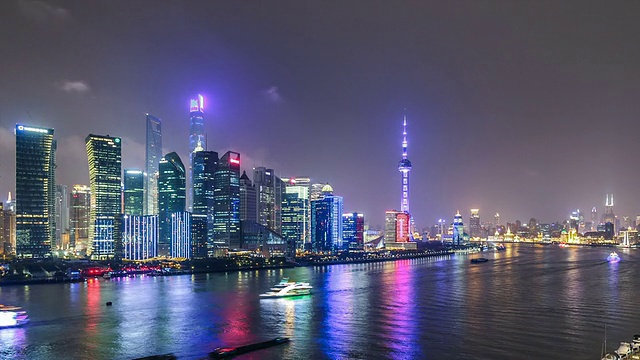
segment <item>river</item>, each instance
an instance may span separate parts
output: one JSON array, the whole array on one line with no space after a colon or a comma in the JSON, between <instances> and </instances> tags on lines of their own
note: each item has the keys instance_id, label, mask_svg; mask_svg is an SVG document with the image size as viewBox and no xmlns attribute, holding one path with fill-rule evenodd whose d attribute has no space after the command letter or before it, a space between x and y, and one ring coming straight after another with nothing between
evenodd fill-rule
<instances>
[{"instance_id":1,"label":"river","mask_svg":"<svg viewBox=\"0 0 640 360\"><path fill-rule=\"evenodd\" d=\"M640 254L637 250L619 250L622 261L616 265L605 262L610 248L560 248L554 245L508 245L506 251L481 253L491 261L473 265L468 260L481 254L455 255L390 262L306 267L286 269L192 275L89 280L83 283L51 284L0 287L0 304L23 306L32 321L22 328L0 329L0 359L129 359L157 354L174 353L180 359L199 359L218 346L242 345L282 336L291 337L290 343L244 355L240 359L599 359L606 323L609 350L640 332L639 298ZM311 282L315 294L295 299L259 299L258 295L283 278ZM110 300L114 306L104 306Z\"/></svg>"}]
</instances>

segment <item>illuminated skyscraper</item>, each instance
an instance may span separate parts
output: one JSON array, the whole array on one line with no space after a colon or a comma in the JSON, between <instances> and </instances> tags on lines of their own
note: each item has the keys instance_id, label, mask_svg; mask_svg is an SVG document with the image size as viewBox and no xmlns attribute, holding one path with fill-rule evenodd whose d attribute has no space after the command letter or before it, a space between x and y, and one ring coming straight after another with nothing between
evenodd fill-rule
<instances>
[{"instance_id":1,"label":"illuminated skyscraper","mask_svg":"<svg viewBox=\"0 0 640 360\"><path fill-rule=\"evenodd\" d=\"M411 222L411 217L409 213L402 211L391 210L385 212L385 226L384 241L386 249L404 249L413 250L417 249L417 244L411 241L412 235L410 230Z\"/></svg>"},{"instance_id":2,"label":"illuminated skyscraper","mask_svg":"<svg viewBox=\"0 0 640 360\"><path fill-rule=\"evenodd\" d=\"M343 242L345 248L354 249L362 249L364 245L364 215L361 213L347 213L342 215L343 229Z\"/></svg>"},{"instance_id":3,"label":"illuminated skyscraper","mask_svg":"<svg viewBox=\"0 0 640 360\"><path fill-rule=\"evenodd\" d=\"M498 213L497 212L494 216L494 224L497 228L500 224L500 214Z\"/></svg>"},{"instance_id":4,"label":"illuminated skyscraper","mask_svg":"<svg viewBox=\"0 0 640 360\"><path fill-rule=\"evenodd\" d=\"M71 192L70 207L70 248L75 249L76 252L85 253L90 245L88 241L89 237L91 202L91 195L89 186L83 185L74 185L74 186Z\"/></svg>"},{"instance_id":5,"label":"illuminated skyscraper","mask_svg":"<svg viewBox=\"0 0 640 360\"><path fill-rule=\"evenodd\" d=\"M135 215L139 216L143 215L144 201L144 187L146 175L141 170L129 169L124 170L124 213L128 215Z\"/></svg>"},{"instance_id":6,"label":"illuminated skyscraper","mask_svg":"<svg viewBox=\"0 0 640 360\"><path fill-rule=\"evenodd\" d=\"M482 231L479 214L479 209L471 209L470 212L471 212L469 226L470 236L473 237L480 237Z\"/></svg>"},{"instance_id":7,"label":"illuminated skyscraper","mask_svg":"<svg viewBox=\"0 0 640 360\"><path fill-rule=\"evenodd\" d=\"M123 215L123 258L130 260L145 260L157 256L158 246L158 223L157 225L158 215L152 215L142 216L138 215Z\"/></svg>"},{"instance_id":8,"label":"illuminated skyscraper","mask_svg":"<svg viewBox=\"0 0 640 360\"><path fill-rule=\"evenodd\" d=\"M159 163L158 194L159 228L158 255L163 256L170 256L172 253L171 244L172 246L171 214L185 211L186 199L186 173L185 168L180 158L177 153L171 152L163 157Z\"/></svg>"},{"instance_id":9,"label":"illuminated skyscraper","mask_svg":"<svg viewBox=\"0 0 640 360\"><path fill-rule=\"evenodd\" d=\"M159 172L159 162L162 157L162 142L161 121L159 118L146 114L146 152L145 157L146 161L145 168L146 175L144 189L145 194L144 215L154 215L158 214L158 193L157 184Z\"/></svg>"},{"instance_id":10,"label":"illuminated skyscraper","mask_svg":"<svg viewBox=\"0 0 640 360\"><path fill-rule=\"evenodd\" d=\"M207 231L207 237L213 237L214 211L214 177L218 164L218 153L213 151L198 151L194 153L193 162L193 214L206 215L208 220Z\"/></svg>"},{"instance_id":11,"label":"illuminated skyscraper","mask_svg":"<svg viewBox=\"0 0 640 360\"><path fill-rule=\"evenodd\" d=\"M57 184L56 187L55 212L55 249L67 249L69 245L69 239L67 235L69 232L69 198L68 189L66 185Z\"/></svg>"},{"instance_id":12,"label":"illuminated skyscraper","mask_svg":"<svg viewBox=\"0 0 640 360\"><path fill-rule=\"evenodd\" d=\"M192 230L191 225L191 213L184 211L171 213L171 252L170 256L173 258L179 258L190 259L192 249L191 234Z\"/></svg>"},{"instance_id":13,"label":"illuminated skyscraper","mask_svg":"<svg viewBox=\"0 0 640 360\"><path fill-rule=\"evenodd\" d=\"M401 204L400 211L409 213L409 174L412 168L412 164L407 157L407 147L408 147L406 126L407 124L405 114L403 124L403 135L402 148L403 152L401 161L399 163L398 169L402 175L402 188Z\"/></svg>"},{"instance_id":14,"label":"illuminated skyscraper","mask_svg":"<svg viewBox=\"0 0 640 360\"><path fill-rule=\"evenodd\" d=\"M257 223L257 194L256 189L252 182L247 175L244 170L240 180L240 220L246 222L248 221Z\"/></svg>"},{"instance_id":15,"label":"illuminated skyscraper","mask_svg":"<svg viewBox=\"0 0 640 360\"><path fill-rule=\"evenodd\" d=\"M296 193L283 193L282 208L282 235L291 250L291 253L295 253L295 250L305 250L305 235L307 216L308 200L301 197Z\"/></svg>"},{"instance_id":16,"label":"illuminated skyscraper","mask_svg":"<svg viewBox=\"0 0 640 360\"><path fill-rule=\"evenodd\" d=\"M284 184L280 178L276 176L274 170L263 167L257 167L253 169L253 184L256 188L257 198L256 204L257 210L258 223L278 233L282 232L282 196L284 188Z\"/></svg>"},{"instance_id":17,"label":"illuminated skyscraper","mask_svg":"<svg viewBox=\"0 0 640 360\"><path fill-rule=\"evenodd\" d=\"M121 168L121 138L91 134L85 139L88 158L90 187L91 191L91 204L89 238L92 245L91 257L95 259L102 259L119 258L121 254L121 244L120 231L122 207L122 200L121 185L122 181Z\"/></svg>"},{"instance_id":18,"label":"illuminated skyscraper","mask_svg":"<svg viewBox=\"0 0 640 360\"><path fill-rule=\"evenodd\" d=\"M458 210L454 218L453 229L453 244L456 245L462 245L464 242L464 228L462 216Z\"/></svg>"},{"instance_id":19,"label":"illuminated skyscraper","mask_svg":"<svg viewBox=\"0 0 640 360\"><path fill-rule=\"evenodd\" d=\"M16 222L17 256L25 258L42 258L50 256L52 248L55 244L55 140L53 140L54 130L52 129L18 124L15 131L16 140Z\"/></svg>"},{"instance_id":20,"label":"illuminated skyscraper","mask_svg":"<svg viewBox=\"0 0 640 360\"><path fill-rule=\"evenodd\" d=\"M206 150L206 142L204 130L204 101L203 96L199 94L196 99L191 99L190 108L189 151L189 164L188 195L187 209L191 212L193 205L193 163L196 151Z\"/></svg>"},{"instance_id":21,"label":"illuminated skyscraper","mask_svg":"<svg viewBox=\"0 0 640 360\"><path fill-rule=\"evenodd\" d=\"M220 158L217 170L214 176L214 237L209 240L208 248L210 253L218 254L218 249L239 249L241 245L240 222L240 153L229 151Z\"/></svg>"},{"instance_id":22,"label":"illuminated skyscraper","mask_svg":"<svg viewBox=\"0 0 640 360\"><path fill-rule=\"evenodd\" d=\"M343 197L333 195L333 188L328 184L323 187L323 198L319 200L315 200L311 202L311 237L312 249L314 252L335 251L342 249L343 231L342 227Z\"/></svg>"},{"instance_id":23,"label":"illuminated skyscraper","mask_svg":"<svg viewBox=\"0 0 640 360\"><path fill-rule=\"evenodd\" d=\"M613 194L608 194L606 195L605 206L605 213L602 215L601 224L611 223L614 227L614 234L616 234L618 230L617 221L616 217L613 211L614 201Z\"/></svg>"},{"instance_id":24,"label":"illuminated skyscraper","mask_svg":"<svg viewBox=\"0 0 640 360\"><path fill-rule=\"evenodd\" d=\"M594 206L591 211L591 231L595 231L597 230L597 226L599 223L597 214L597 210L595 206Z\"/></svg>"},{"instance_id":25,"label":"illuminated skyscraper","mask_svg":"<svg viewBox=\"0 0 640 360\"><path fill-rule=\"evenodd\" d=\"M201 259L214 256L214 254L208 254L207 242L208 236L208 226L207 215L196 214L192 214L191 219L191 236L192 254L192 258Z\"/></svg>"}]
</instances>

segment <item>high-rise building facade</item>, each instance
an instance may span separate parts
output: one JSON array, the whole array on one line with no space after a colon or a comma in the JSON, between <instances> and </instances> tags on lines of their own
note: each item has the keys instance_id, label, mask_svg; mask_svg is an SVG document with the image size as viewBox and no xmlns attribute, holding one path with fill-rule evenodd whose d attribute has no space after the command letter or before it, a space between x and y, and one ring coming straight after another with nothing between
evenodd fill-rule
<instances>
[{"instance_id":1,"label":"high-rise building facade","mask_svg":"<svg viewBox=\"0 0 640 360\"><path fill-rule=\"evenodd\" d=\"M91 202L90 187L85 185L74 185L74 186L71 192L70 203L70 248L74 249L78 253L86 253L90 244L89 239L90 220Z\"/></svg>"},{"instance_id":2,"label":"high-rise building facade","mask_svg":"<svg viewBox=\"0 0 640 360\"><path fill-rule=\"evenodd\" d=\"M124 174L124 214L140 216L144 214L144 187L146 175L143 171L135 169L125 169Z\"/></svg>"},{"instance_id":3,"label":"high-rise building facade","mask_svg":"<svg viewBox=\"0 0 640 360\"><path fill-rule=\"evenodd\" d=\"M160 161L159 166L158 186L159 238L158 254L161 256L171 256L172 252L171 246L172 244L171 240L172 232L171 228L172 224L171 214L185 211L186 201L186 170L180 158L176 152L167 153Z\"/></svg>"},{"instance_id":4,"label":"high-rise building facade","mask_svg":"<svg viewBox=\"0 0 640 360\"><path fill-rule=\"evenodd\" d=\"M282 235L290 249L305 250L305 237L307 230L308 199L302 197L296 193L286 193L283 195L282 206Z\"/></svg>"},{"instance_id":5,"label":"high-rise building facade","mask_svg":"<svg viewBox=\"0 0 640 360\"><path fill-rule=\"evenodd\" d=\"M411 218L408 212L392 210L385 212L385 229L384 240L387 247L393 247L392 243L407 243L411 240L410 221ZM403 248L407 248L404 245Z\"/></svg>"},{"instance_id":6,"label":"high-rise building facade","mask_svg":"<svg viewBox=\"0 0 640 360\"><path fill-rule=\"evenodd\" d=\"M214 219L214 177L218 164L218 153L213 151L199 151L194 154L193 161L193 208L193 214L206 215L208 224L207 237L214 237L213 229Z\"/></svg>"},{"instance_id":7,"label":"high-rise building facade","mask_svg":"<svg viewBox=\"0 0 640 360\"><path fill-rule=\"evenodd\" d=\"M191 218L191 213L186 211L177 212L171 213L171 252L170 256L173 258L177 258L190 259L191 257L192 246L191 235L192 231Z\"/></svg>"},{"instance_id":8,"label":"high-rise building facade","mask_svg":"<svg viewBox=\"0 0 640 360\"><path fill-rule=\"evenodd\" d=\"M144 188L145 200L143 212L146 215L154 215L158 214L158 193L157 184L159 173L159 162L162 157L162 142L161 119L150 115L146 113L146 141L145 164L145 171L146 175L145 179Z\"/></svg>"},{"instance_id":9,"label":"high-rise building facade","mask_svg":"<svg viewBox=\"0 0 640 360\"><path fill-rule=\"evenodd\" d=\"M256 188L257 198L256 202L257 210L258 223L278 233L281 233L282 228L282 197L284 184L280 178L276 176L274 170L263 167L257 167L253 169L253 184Z\"/></svg>"},{"instance_id":10,"label":"high-rise building facade","mask_svg":"<svg viewBox=\"0 0 640 360\"><path fill-rule=\"evenodd\" d=\"M125 214L123 217L123 229L122 233L123 243L123 258L130 260L146 260L157 256L158 246L158 215L129 215Z\"/></svg>"},{"instance_id":11,"label":"high-rise building facade","mask_svg":"<svg viewBox=\"0 0 640 360\"><path fill-rule=\"evenodd\" d=\"M121 157L121 139L117 137L89 134L85 140L88 159L91 197L89 238L92 245L91 252L91 257L95 259L121 258L121 233L122 195L121 188L122 180Z\"/></svg>"},{"instance_id":12,"label":"high-rise building facade","mask_svg":"<svg viewBox=\"0 0 640 360\"><path fill-rule=\"evenodd\" d=\"M310 217L311 211L310 204L311 182L309 177L293 177L291 178L283 178L282 180L285 185L285 194L296 194L298 198L304 200L305 207L303 208L305 220L302 236L303 240L303 246L305 250L310 250L310 238L311 240L310 227L311 221ZM321 195L315 199L321 199L323 195ZM284 216L284 207L283 209L283 218Z\"/></svg>"},{"instance_id":13,"label":"high-rise building facade","mask_svg":"<svg viewBox=\"0 0 640 360\"><path fill-rule=\"evenodd\" d=\"M201 259L215 256L213 254L209 254L207 246L208 232L208 226L207 215L199 214L192 214L191 219L191 239L192 251L191 249L192 258L197 259Z\"/></svg>"},{"instance_id":14,"label":"high-rise building facade","mask_svg":"<svg viewBox=\"0 0 640 360\"><path fill-rule=\"evenodd\" d=\"M403 130L402 153L402 158L399 163L398 168L401 174L401 204L400 211L409 213L409 174L412 168L412 165L407 156L407 149L408 145L407 138L407 132L406 127L407 123L405 114L403 124Z\"/></svg>"},{"instance_id":15,"label":"high-rise building facade","mask_svg":"<svg viewBox=\"0 0 640 360\"><path fill-rule=\"evenodd\" d=\"M189 178L188 183L189 189L188 193L189 197L187 204L188 211L191 211L193 204L192 193L193 195L193 163L196 152L206 150L206 141L204 127L204 100L203 96L199 94L196 99L191 99L190 106L189 150Z\"/></svg>"},{"instance_id":16,"label":"high-rise building facade","mask_svg":"<svg viewBox=\"0 0 640 360\"><path fill-rule=\"evenodd\" d=\"M240 220L244 222L253 222L257 223L257 194L256 189L249 177L244 170L240 178Z\"/></svg>"},{"instance_id":17,"label":"high-rise building facade","mask_svg":"<svg viewBox=\"0 0 640 360\"><path fill-rule=\"evenodd\" d=\"M343 239L344 247L350 249L362 249L364 245L364 214L355 212L353 213L346 213L342 215L343 229Z\"/></svg>"},{"instance_id":18,"label":"high-rise building facade","mask_svg":"<svg viewBox=\"0 0 640 360\"><path fill-rule=\"evenodd\" d=\"M214 177L214 237L209 240L208 247L210 253L216 253L218 249L238 249L241 247L240 218L240 153L229 151L219 159L218 167Z\"/></svg>"},{"instance_id":19,"label":"high-rise building facade","mask_svg":"<svg viewBox=\"0 0 640 360\"><path fill-rule=\"evenodd\" d=\"M68 187L65 185L56 184L55 214L55 249L59 250L64 249L66 250L69 246L69 239L68 235L69 231L69 198Z\"/></svg>"},{"instance_id":20,"label":"high-rise building facade","mask_svg":"<svg viewBox=\"0 0 640 360\"><path fill-rule=\"evenodd\" d=\"M453 232L453 244L456 245L462 245L464 242L464 229L463 220L462 216L458 210L455 216L454 215Z\"/></svg>"},{"instance_id":21,"label":"high-rise building facade","mask_svg":"<svg viewBox=\"0 0 640 360\"><path fill-rule=\"evenodd\" d=\"M328 184L323 187L323 199L311 201L311 236L312 250L315 252L336 251L342 249L342 238L343 240L342 227L343 197L333 195L333 188Z\"/></svg>"},{"instance_id":22,"label":"high-rise building facade","mask_svg":"<svg viewBox=\"0 0 640 360\"><path fill-rule=\"evenodd\" d=\"M479 213L479 209L470 209L470 211L469 232L471 237L479 237L483 234L481 234L482 230Z\"/></svg>"},{"instance_id":23,"label":"high-rise building facade","mask_svg":"<svg viewBox=\"0 0 640 360\"><path fill-rule=\"evenodd\" d=\"M52 248L55 244L55 143L53 129L18 124L15 129L16 139L16 251L17 257L28 258L43 258L51 255Z\"/></svg>"}]
</instances>

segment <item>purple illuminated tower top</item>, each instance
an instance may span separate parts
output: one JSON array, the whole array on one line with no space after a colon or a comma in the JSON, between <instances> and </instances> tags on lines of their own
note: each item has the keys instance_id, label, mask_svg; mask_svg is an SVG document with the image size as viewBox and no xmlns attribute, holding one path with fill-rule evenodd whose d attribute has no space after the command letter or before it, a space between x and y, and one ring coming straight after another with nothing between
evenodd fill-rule
<instances>
[{"instance_id":1,"label":"purple illuminated tower top","mask_svg":"<svg viewBox=\"0 0 640 360\"><path fill-rule=\"evenodd\" d=\"M408 145L407 138L407 132L406 127L407 123L405 114L403 124L402 158L399 163L398 168L402 175L402 191L401 206L399 210L409 212L409 173L412 169L412 165L407 156L407 149Z\"/></svg>"},{"instance_id":2,"label":"purple illuminated tower top","mask_svg":"<svg viewBox=\"0 0 640 360\"><path fill-rule=\"evenodd\" d=\"M196 152L206 150L206 144L204 128L204 98L199 93L196 99L191 99L190 108L190 114L189 157L190 157L189 164L188 182L187 203L187 207L188 211L192 211L193 205L193 160Z\"/></svg>"}]
</instances>

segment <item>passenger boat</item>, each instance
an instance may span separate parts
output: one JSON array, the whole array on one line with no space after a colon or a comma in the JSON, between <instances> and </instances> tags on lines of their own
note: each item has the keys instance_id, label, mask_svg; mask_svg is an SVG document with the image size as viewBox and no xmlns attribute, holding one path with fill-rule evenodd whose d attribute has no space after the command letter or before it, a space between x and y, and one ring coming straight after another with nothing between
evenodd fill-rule
<instances>
[{"instance_id":1,"label":"passenger boat","mask_svg":"<svg viewBox=\"0 0 640 360\"><path fill-rule=\"evenodd\" d=\"M303 282L287 283L283 288L281 283L271 288L269 292L260 295L261 298L279 298L300 296L312 294L311 293L312 286L308 283Z\"/></svg>"},{"instance_id":2,"label":"passenger boat","mask_svg":"<svg viewBox=\"0 0 640 360\"><path fill-rule=\"evenodd\" d=\"M614 251L615 252L611 252L607 258L607 261L612 263L616 263L620 261L621 260L618 254Z\"/></svg>"},{"instance_id":3,"label":"passenger boat","mask_svg":"<svg viewBox=\"0 0 640 360\"><path fill-rule=\"evenodd\" d=\"M471 263L482 263L490 261L486 258L475 258L470 260Z\"/></svg>"},{"instance_id":4,"label":"passenger boat","mask_svg":"<svg viewBox=\"0 0 640 360\"><path fill-rule=\"evenodd\" d=\"M281 344L287 343L291 340L286 337L278 337L268 341L238 347L222 348L216 348L213 352L209 353L209 359L217 359L231 357L257 350L262 349Z\"/></svg>"},{"instance_id":5,"label":"passenger boat","mask_svg":"<svg viewBox=\"0 0 640 360\"><path fill-rule=\"evenodd\" d=\"M634 335L632 343L626 342L621 342L617 350L606 354L600 359L605 360L610 360L633 359L640 359L640 335Z\"/></svg>"},{"instance_id":6,"label":"passenger boat","mask_svg":"<svg viewBox=\"0 0 640 360\"><path fill-rule=\"evenodd\" d=\"M27 313L19 307L0 305L0 328L20 326L30 322Z\"/></svg>"},{"instance_id":7,"label":"passenger boat","mask_svg":"<svg viewBox=\"0 0 640 360\"><path fill-rule=\"evenodd\" d=\"M498 251L502 251L506 250L506 248L504 244L500 244L496 246L496 250Z\"/></svg>"}]
</instances>

